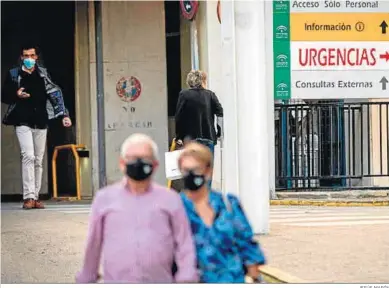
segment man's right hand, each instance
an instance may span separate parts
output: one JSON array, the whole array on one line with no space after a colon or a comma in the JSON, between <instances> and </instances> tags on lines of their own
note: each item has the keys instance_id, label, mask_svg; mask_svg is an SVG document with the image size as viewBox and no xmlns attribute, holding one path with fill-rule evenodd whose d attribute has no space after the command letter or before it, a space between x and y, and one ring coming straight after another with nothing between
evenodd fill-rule
<instances>
[{"instance_id":1,"label":"man's right hand","mask_svg":"<svg viewBox=\"0 0 389 288\"><path fill-rule=\"evenodd\" d=\"M20 98L26 98L30 97L30 94L29 94L23 91L26 89L22 87L17 91L17 96Z\"/></svg>"}]
</instances>

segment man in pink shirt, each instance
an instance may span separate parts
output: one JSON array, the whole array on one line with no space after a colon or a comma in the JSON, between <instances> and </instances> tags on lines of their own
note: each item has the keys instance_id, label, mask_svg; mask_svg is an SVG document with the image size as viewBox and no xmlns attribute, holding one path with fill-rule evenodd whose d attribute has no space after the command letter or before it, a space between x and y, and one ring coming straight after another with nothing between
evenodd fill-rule
<instances>
[{"instance_id":1,"label":"man in pink shirt","mask_svg":"<svg viewBox=\"0 0 389 288\"><path fill-rule=\"evenodd\" d=\"M104 269L103 278L105 283L192 283L198 281L195 250L189 223L182 203L178 194L153 182L152 177L153 173L158 166L158 151L157 146L151 138L142 134L134 134L125 140L121 148L120 167L125 176L123 180L99 190L92 204L89 227L89 232L82 270L76 276L76 283L92 283L97 282L101 255ZM173 264L177 266L177 272L172 272Z\"/></svg>"}]
</instances>

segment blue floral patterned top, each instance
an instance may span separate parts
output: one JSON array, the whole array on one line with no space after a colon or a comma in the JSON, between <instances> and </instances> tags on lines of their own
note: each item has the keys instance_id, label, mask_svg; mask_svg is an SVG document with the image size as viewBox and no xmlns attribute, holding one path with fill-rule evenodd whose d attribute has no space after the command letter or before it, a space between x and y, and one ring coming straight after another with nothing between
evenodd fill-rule
<instances>
[{"instance_id":1,"label":"blue floral patterned top","mask_svg":"<svg viewBox=\"0 0 389 288\"><path fill-rule=\"evenodd\" d=\"M209 198L209 202L215 213L214 224L210 227L205 224L196 212L193 203L184 193L180 193L189 219L196 247L198 267L200 274L200 281L204 283L244 283L245 274L244 265L261 264L265 264L265 259L259 245L253 238L253 232L237 198L232 195L228 195L228 200L230 201L231 211L228 210L224 202L221 194L216 192L210 192Z\"/></svg>"}]
</instances>

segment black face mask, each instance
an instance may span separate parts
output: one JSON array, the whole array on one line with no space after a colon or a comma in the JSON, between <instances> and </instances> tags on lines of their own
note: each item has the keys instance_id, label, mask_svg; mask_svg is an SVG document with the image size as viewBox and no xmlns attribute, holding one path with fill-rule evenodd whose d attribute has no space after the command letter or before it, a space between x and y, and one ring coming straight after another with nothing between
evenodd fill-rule
<instances>
[{"instance_id":1,"label":"black face mask","mask_svg":"<svg viewBox=\"0 0 389 288\"><path fill-rule=\"evenodd\" d=\"M192 171L188 171L188 173L183 177L184 183L184 188L185 190L194 191L198 191L205 183L205 176L196 174Z\"/></svg>"},{"instance_id":2,"label":"black face mask","mask_svg":"<svg viewBox=\"0 0 389 288\"><path fill-rule=\"evenodd\" d=\"M151 163L147 162L142 159L138 159L134 162L128 163L126 166L126 173L128 177L136 181L140 181L145 180L150 177L153 171L153 166Z\"/></svg>"}]
</instances>

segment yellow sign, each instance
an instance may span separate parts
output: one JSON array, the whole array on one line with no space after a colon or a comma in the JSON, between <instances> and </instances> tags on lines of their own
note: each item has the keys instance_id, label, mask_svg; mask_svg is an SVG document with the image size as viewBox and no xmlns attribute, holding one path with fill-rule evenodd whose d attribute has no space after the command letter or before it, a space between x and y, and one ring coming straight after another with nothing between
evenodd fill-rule
<instances>
[{"instance_id":1,"label":"yellow sign","mask_svg":"<svg viewBox=\"0 0 389 288\"><path fill-rule=\"evenodd\" d=\"M389 13L290 13L290 20L291 34L290 39L292 41L389 41Z\"/></svg>"}]
</instances>

